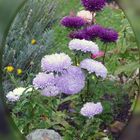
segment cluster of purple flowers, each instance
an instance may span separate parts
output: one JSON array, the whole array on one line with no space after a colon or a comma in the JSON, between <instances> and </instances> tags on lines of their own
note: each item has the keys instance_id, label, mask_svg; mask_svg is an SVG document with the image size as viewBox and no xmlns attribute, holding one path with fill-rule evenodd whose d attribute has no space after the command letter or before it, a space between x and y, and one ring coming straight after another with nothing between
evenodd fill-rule
<instances>
[{"instance_id":1,"label":"cluster of purple flowers","mask_svg":"<svg viewBox=\"0 0 140 140\"><path fill-rule=\"evenodd\" d=\"M41 91L42 95L47 96L56 96L59 94L63 93L69 95L76 94L78 93L84 88L85 84L85 76L81 68L74 66L72 66L72 64L71 60L69 56L63 53L58 54L47 55L43 58L42 59L41 64L42 70L44 72L39 73L33 80L33 86L37 89Z\"/></svg>"},{"instance_id":2,"label":"cluster of purple flowers","mask_svg":"<svg viewBox=\"0 0 140 140\"><path fill-rule=\"evenodd\" d=\"M89 26L87 26L87 22L82 18L77 16L66 16L61 20L61 24L66 27L71 28L75 28L75 29L79 28L84 27L83 29L74 31L69 34L69 37L72 39L81 39L90 40L98 38L102 40L102 41L106 43L109 42L116 42L118 38L118 33L113 29L109 28L105 28L97 24ZM102 10L105 5L106 1L104 0L81 0L82 4L85 8L87 10L91 12L96 12Z\"/></svg>"},{"instance_id":3,"label":"cluster of purple flowers","mask_svg":"<svg viewBox=\"0 0 140 140\"><path fill-rule=\"evenodd\" d=\"M83 39L90 40L98 38L102 40L104 42L116 42L118 38L118 34L117 31L116 31L113 29L109 28L105 28L100 25L94 24L96 25L88 26L87 28L77 31L73 31L75 32L70 33L69 37L73 39L75 38L78 39Z\"/></svg>"}]
</instances>

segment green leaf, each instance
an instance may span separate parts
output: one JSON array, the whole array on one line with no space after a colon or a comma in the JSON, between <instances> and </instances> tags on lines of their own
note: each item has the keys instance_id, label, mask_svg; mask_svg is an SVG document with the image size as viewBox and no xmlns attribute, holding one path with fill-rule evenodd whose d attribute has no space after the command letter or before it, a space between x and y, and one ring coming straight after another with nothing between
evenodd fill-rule
<instances>
[{"instance_id":1,"label":"green leaf","mask_svg":"<svg viewBox=\"0 0 140 140\"><path fill-rule=\"evenodd\" d=\"M140 68L140 66L138 62L133 62L131 63L123 66L117 67L119 68L115 71L115 75L117 75L123 72L131 73L137 69L138 68Z\"/></svg>"}]
</instances>

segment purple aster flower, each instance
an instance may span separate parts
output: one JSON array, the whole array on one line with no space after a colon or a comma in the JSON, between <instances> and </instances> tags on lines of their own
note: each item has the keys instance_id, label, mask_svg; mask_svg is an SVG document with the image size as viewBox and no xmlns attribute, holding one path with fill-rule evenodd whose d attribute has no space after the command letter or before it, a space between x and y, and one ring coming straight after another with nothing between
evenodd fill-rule
<instances>
[{"instance_id":1,"label":"purple aster flower","mask_svg":"<svg viewBox=\"0 0 140 140\"><path fill-rule=\"evenodd\" d=\"M104 0L81 0L82 2L83 7L84 6L86 10L88 10L92 12L95 11L93 12L98 11L102 10L105 5L106 1Z\"/></svg>"},{"instance_id":2,"label":"purple aster flower","mask_svg":"<svg viewBox=\"0 0 140 140\"><path fill-rule=\"evenodd\" d=\"M96 104L92 102L89 102L85 104L84 105L81 109L80 113L84 116L91 118L98 114L101 114L103 110L103 108L100 102L96 103Z\"/></svg>"},{"instance_id":3,"label":"purple aster flower","mask_svg":"<svg viewBox=\"0 0 140 140\"><path fill-rule=\"evenodd\" d=\"M64 93L68 95L76 94L78 93L84 88L85 84L85 76L83 72L79 67L73 66L66 71L59 77L58 77L57 81L57 85L62 93Z\"/></svg>"},{"instance_id":4,"label":"purple aster flower","mask_svg":"<svg viewBox=\"0 0 140 140\"><path fill-rule=\"evenodd\" d=\"M65 70L69 68L71 66L72 62L70 57L64 53L57 54L56 52L56 54L48 55L47 55L42 59L41 63L41 67L43 71L48 72L63 72L63 70Z\"/></svg>"},{"instance_id":5,"label":"purple aster flower","mask_svg":"<svg viewBox=\"0 0 140 140\"><path fill-rule=\"evenodd\" d=\"M55 79L53 73L48 74L42 73L40 73L37 75L36 76L33 80L33 86L37 89L43 89L47 86L50 85L48 86L53 85L54 85L55 81Z\"/></svg>"},{"instance_id":6,"label":"purple aster flower","mask_svg":"<svg viewBox=\"0 0 140 140\"><path fill-rule=\"evenodd\" d=\"M61 93L58 87L54 85L50 86L48 86L42 90L41 89L41 93L44 97L45 96L51 97L56 96Z\"/></svg>"},{"instance_id":7,"label":"purple aster flower","mask_svg":"<svg viewBox=\"0 0 140 140\"><path fill-rule=\"evenodd\" d=\"M82 39L89 40L90 38L87 34L85 30L78 30L80 31L75 31L70 33L69 36L71 39Z\"/></svg>"},{"instance_id":8,"label":"purple aster flower","mask_svg":"<svg viewBox=\"0 0 140 140\"><path fill-rule=\"evenodd\" d=\"M85 25L86 23L81 17L75 16L68 16L64 17L61 21L61 24L66 27L73 28L79 28Z\"/></svg>"},{"instance_id":9,"label":"purple aster flower","mask_svg":"<svg viewBox=\"0 0 140 140\"><path fill-rule=\"evenodd\" d=\"M99 38L105 42L116 42L118 38L118 34L114 29L108 28L104 28L99 34Z\"/></svg>"},{"instance_id":10,"label":"purple aster flower","mask_svg":"<svg viewBox=\"0 0 140 140\"><path fill-rule=\"evenodd\" d=\"M86 32L87 36L91 37L89 38L92 39L97 38L102 31L103 29L103 27L99 25L94 25L87 27Z\"/></svg>"},{"instance_id":11,"label":"purple aster flower","mask_svg":"<svg viewBox=\"0 0 140 140\"><path fill-rule=\"evenodd\" d=\"M105 66L100 62L96 61L92 59L87 59L83 60L80 64L80 67L87 70L89 73L95 73L97 77L98 76L99 76L103 78L104 80L106 78L107 74L107 70Z\"/></svg>"},{"instance_id":12,"label":"purple aster flower","mask_svg":"<svg viewBox=\"0 0 140 140\"><path fill-rule=\"evenodd\" d=\"M85 53L89 52L94 53L98 53L99 51L99 46L98 48L97 44L94 43L94 42L83 39L83 40L78 39L74 39L70 41L69 46L70 50L81 51Z\"/></svg>"}]
</instances>

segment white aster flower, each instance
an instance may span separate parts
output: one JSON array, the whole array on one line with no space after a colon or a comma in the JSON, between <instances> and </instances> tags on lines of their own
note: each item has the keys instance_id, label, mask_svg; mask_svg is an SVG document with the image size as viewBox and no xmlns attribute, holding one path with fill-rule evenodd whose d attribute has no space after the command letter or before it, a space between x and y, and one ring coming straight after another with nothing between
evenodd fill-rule
<instances>
[{"instance_id":1,"label":"white aster flower","mask_svg":"<svg viewBox=\"0 0 140 140\"><path fill-rule=\"evenodd\" d=\"M80 67L87 70L89 73L95 73L97 77L98 76L99 76L103 78L104 80L106 78L107 74L107 70L105 66L100 62L96 61L92 59L87 59L83 60L80 64Z\"/></svg>"},{"instance_id":2,"label":"white aster flower","mask_svg":"<svg viewBox=\"0 0 140 140\"><path fill-rule=\"evenodd\" d=\"M20 99L20 96L25 92L26 93L32 91L32 88L28 88L27 90L27 88L19 87L15 89L14 90L9 92L6 96L6 97L8 100L9 101L14 102Z\"/></svg>"},{"instance_id":3,"label":"white aster flower","mask_svg":"<svg viewBox=\"0 0 140 140\"><path fill-rule=\"evenodd\" d=\"M85 53L89 52L90 53L94 54L95 52L95 54L99 52L99 48L98 45L91 41L89 41L84 39L82 40L78 39L74 39L70 41L69 46L70 50L81 51Z\"/></svg>"},{"instance_id":4,"label":"white aster flower","mask_svg":"<svg viewBox=\"0 0 140 140\"><path fill-rule=\"evenodd\" d=\"M48 72L62 72L62 71L67 69L71 66L72 62L70 57L64 53L57 54L56 52L56 54L48 55L47 55L42 59L41 63L41 67L43 71Z\"/></svg>"}]
</instances>

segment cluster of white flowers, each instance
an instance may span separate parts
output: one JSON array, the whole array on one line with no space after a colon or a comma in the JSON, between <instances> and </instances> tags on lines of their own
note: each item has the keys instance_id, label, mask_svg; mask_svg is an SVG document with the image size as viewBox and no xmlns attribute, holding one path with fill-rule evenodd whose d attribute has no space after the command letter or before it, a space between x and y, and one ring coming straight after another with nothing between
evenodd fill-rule
<instances>
[{"instance_id":1,"label":"cluster of white flowers","mask_svg":"<svg viewBox=\"0 0 140 140\"><path fill-rule=\"evenodd\" d=\"M21 95L24 93L27 93L32 91L32 88L27 88L19 87L15 89L14 90L9 92L10 93L7 93L6 97L8 100L9 101L14 102L19 100Z\"/></svg>"}]
</instances>

